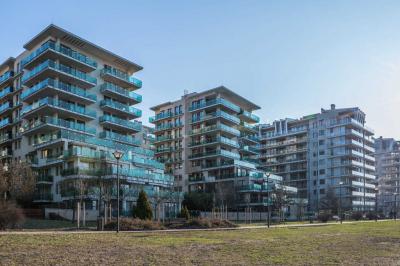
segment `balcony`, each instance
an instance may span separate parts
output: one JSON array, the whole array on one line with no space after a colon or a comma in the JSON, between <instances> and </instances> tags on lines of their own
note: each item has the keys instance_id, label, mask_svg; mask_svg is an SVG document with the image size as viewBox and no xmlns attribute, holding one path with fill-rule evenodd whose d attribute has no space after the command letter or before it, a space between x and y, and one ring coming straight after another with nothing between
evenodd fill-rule
<instances>
[{"instance_id":1,"label":"balcony","mask_svg":"<svg viewBox=\"0 0 400 266\"><path fill-rule=\"evenodd\" d=\"M96 78L90 76L84 72L56 62L51 60L47 60L42 63L34 68L28 73L24 74L22 78L22 83L29 87L33 85L39 81L44 79L48 77L53 77L58 76L67 82L69 82L79 87L86 89L96 86L97 82Z\"/></svg>"},{"instance_id":2,"label":"balcony","mask_svg":"<svg viewBox=\"0 0 400 266\"><path fill-rule=\"evenodd\" d=\"M49 184L53 183L53 176L49 175L39 175L37 178L37 183L40 184Z\"/></svg>"},{"instance_id":3,"label":"balcony","mask_svg":"<svg viewBox=\"0 0 400 266\"><path fill-rule=\"evenodd\" d=\"M358 187L364 187L364 183L362 182L356 181L352 181L352 185ZM375 185L374 184L366 183L365 182L365 186L366 188L375 189Z\"/></svg>"},{"instance_id":4,"label":"balcony","mask_svg":"<svg viewBox=\"0 0 400 266\"><path fill-rule=\"evenodd\" d=\"M13 150L12 152L11 148L9 149L5 149L0 151L0 159L8 158L13 156Z\"/></svg>"},{"instance_id":5,"label":"balcony","mask_svg":"<svg viewBox=\"0 0 400 266\"><path fill-rule=\"evenodd\" d=\"M47 193L35 193L33 201L36 202L49 202L53 200L53 195L49 192Z\"/></svg>"},{"instance_id":6,"label":"balcony","mask_svg":"<svg viewBox=\"0 0 400 266\"><path fill-rule=\"evenodd\" d=\"M259 144L260 140L258 136L254 135L244 135L242 134L241 138L245 143L249 143L250 144L255 145Z\"/></svg>"},{"instance_id":7,"label":"balcony","mask_svg":"<svg viewBox=\"0 0 400 266\"><path fill-rule=\"evenodd\" d=\"M155 144L159 144L163 142L175 141L180 139L183 137L181 136L157 136L154 141Z\"/></svg>"},{"instance_id":8,"label":"balcony","mask_svg":"<svg viewBox=\"0 0 400 266\"><path fill-rule=\"evenodd\" d=\"M162 147L164 148L159 147L155 152L155 154L159 154L166 153L176 152L182 149L182 147Z\"/></svg>"},{"instance_id":9,"label":"balcony","mask_svg":"<svg viewBox=\"0 0 400 266\"><path fill-rule=\"evenodd\" d=\"M131 105L136 104L142 102L142 96L126 89L111 83L105 82L107 83L103 83L100 87L100 91L105 95L116 99L121 101L126 102Z\"/></svg>"},{"instance_id":10,"label":"balcony","mask_svg":"<svg viewBox=\"0 0 400 266\"><path fill-rule=\"evenodd\" d=\"M11 103L7 101L8 102L6 102L1 105L0 106L0 115L6 115L7 113L7 111L12 111L12 106L13 108L12 101Z\"/></svg>"},{"instance_id":11,"label":"balcony","mask_svg":"<svg viewBox=\"0 0 400 266\"><path fill-rule=\"evenodd\" d=\"M183 127L183 124L180 122L176 122L178 123L173 123L163 124L155 127L154 132L158 132L167 130L171 130L171 129Z\"/></svg>"},{"instance_id":12,"label":"balcony","mask_svg":"<svg viewBox=\"0 0 400 266\"><path fill-rule=\"evenodd\" d=\"M114 101L107 99L105 100L101 100L100 103L100 107L104 110L108 112L112 112L121 115L126 116L129 120L141 117L142 113L142 111L132 106L130 106Z\"/></svg>"},{"instance_id":13,"label":"balcony","mask_svg":"<svg viewBox=\"0 0 400 266\"><path fill-rule=\"evenodd\" d=\"M66 83L59 81L54 80L50 78L48 78L28 89L22 92L21 96L21 100L26 101L34 101L42 98L47 96L52 97L56 95L71 100L87 104L96 103L97 99L96 95L87 93L86 90L76 86L70 85Z\"/></svg>"},{"instance_id":14,"label":"balcony","mask_svg":"<svg viewBox=\"0 0 400 266\"><path fill-rule=\"evenodd\" d=\"M86 134L93 135L97 134L95 128L86 127L84 124L66 120L62 119L58 119L51 117L43 117L31 123L28 123L23 126L23 132L21 133L28 135L37 133L42 132L47 132L52 129L59 128L71 130Z\"/></svg>"},{"instance_id":15,"label":"balcony","mask_svg":"<svg viewBox=\"0 0 400 266\"><path fill-rule=\"evenodd\" d=\"M165 168L164 164L152 159L149 159L136 156L133 156L132 161L135 164L143 166L150 168L154 168L162 170L166 169Z\"/></svg>"},{"instance_id":16,"label":"balcony","mask_svg":"<svg viewBox=\"0 0 400 266\"><path fill-rule=\"evenodd\" d=\"M12 96L13 91L14 93L14 88L10 86L8 87L7 87L0 91L0 100L7 99L10 97L8 96Z\"/></svg>"},{"instance_id":17,"label":"balcony","mask_svg":"<svg viewBox=\"0 0 400 266\"><path fill-rule=\"evenodd\" d=\"M141 123L137 122L133 122L108 115L104 115L99 118L100 123L104 124L117 129L120 130L124 130L129 132L136 133L141 131L142 127Z\"/></svg>"},{"instance_id":18,"label":"balcony","mask_svg":"<svg viewBox=\"0 0 400 266\"><path fill-rule=\"evenodd\" d=\"M189 159L192 160L197 159L201 159L209 157L221 156L226 157L233 159L240 159L240 155L239 154L235 152L231 152L226 150L215 150L213 151L201 153L196 153L189 156Z\"/></svg>"},{"instance_id":19,"label":"balcony","mask_svg":"<svg viewBox=\"0 0 400 266\"><path fill-rule=\"evenodd\" d=\"M220 131L224 131L222 132L227 133L232 136L236 136L236 137L240 136L240 131L232 127L223 124L219 124L217 125L213 125L205 127L194 129L189 132L189 135L193 135L204 134L213 132L217 133Z\"/></svg>"},{"instance_id":20,"label":"balcony","mask_svg":"<svg viewBox=\"0 0 400 266\"><path fill-rule=\"evenodd\" d=\"M21 117L27 119L28 119L34 116L44 116L55 111L60 115L64 115L69 117L71 116L75 118L84 120L88 121L96 118L96 112L93 110L88 110L84 107L61 100L57 100L51 97L47 97L39 100L39 101L27 106L23 107L21 111Z\"/></svg>"},{"instance_id":21,"label":"balcony","mask_svg":"<svg viewBox=\"0 0 400 266\"><path fill-rule=\"evenodd\" d=\"M273 187L274 187L271 183L268 189L268 185L253 184L249 184L247 185L237 187L237 190L240 192L270 192L274 190Z\"/></svg>"},{"instance_id":22,"label":"balcony","mask_svg":"<svg viewBox=\"0 0 400 266\"><path fill-rule=\"evenodd\" d=\"M104 131L99 134L100 139L101 138L108 139L119 142L124 143L130 145L140 146L142 141L131 136L128 136L112 132L108 131Z\"/></svg>"},{"instance_id":23,"label":"balcony","mask_svg":"<svg viewBox=\"0 0 400 266\"><path fill-rule=\"evenodd\" d=\"M8 80L9 82L14 75L14 72L13 71L9 71L0 76L0 86L4 85Z\"/></svg>"},{"instance_id":24,"label":"balcony","mask_svg":"<svg viewBox=\"0 0 400 266\"><path fill-rule=\"evenodd\" d=\"M203 103L198 104L192 103L192 105L193 106L189 107L189 111L191 112L203 109L207 109L209 107L222 106L228 108L228 109L237 113L239 113L241 109L240 108L240 107L234 104L229 101L222 98L218 98L214 99L201 102Z\"/></svg>"},{"instance_id":25,"label":"balcony","mask_svg":"<svg viewBox=\"0 0 400 266\"><path fill-rule=\"evenodd\" d=\"M244 153L256 155L260 153L259 152L257 148L250 146L242 146L241 149L242 152Z\"/></svg>"},{"instance_id":26,"label":"balcony","mask_svg":"<svg viewBox=\"0 0 400 266\"><path fill-rule=\"evenodd\" d=\"M238 142L234 140L229 139L221 136L222 137L211 138L201 141L193 142L188 145L191 147L203 146L214 145L222 145L231 147L235 148L239 148L240 146Z\"/></svg>"},{"instance_id":27,"label":"balcony","mask_svg":"<svg viewBox=\"0 0 400 266\"><path fill-rule=\"evenodd\" d=\"M204 115L196 117L193 117L191 122L194 123L200 123L208 120L217 119L222 119L228 122L238 125L240 124L240 119L235 116L234 116L222 111L218 111Z\"/></svg>"},{"instance_id":28,"label":"balcony","mask_svg":"<svg viewBox=\"0 0 400 266\"><path fill-rule=\"evenodd\" d=\"M13 125L12 120L13 119L7 118L6 118L0 121L0 129L2 129L8 126L9 126Z\"/></svg>"},{"instance_id":29,"label":"balcony","mask_svg":"<svg viewBox=\"0 0 400 266\"><path fill-rule=\"evenodd\" d=\"M255 115L250 112L243 110L242 110L239 115L242 120L249 123L258 123L260 122L260 118L259 117Z\"/></svg>"},{"instance_id":30,"label":"balcony","mask_svg":"<svg viewBox=\"0 0 400 266\"><path fill-rule=\"evenodd\" d=\"M183 115L183 113L181 112L179 113L168 112L164 113L160 113L156 115L149 118L149 122L152 123L153 123L166 119L172 118L178 116Z\"/></svg>"},{"instance_id":31,"label":"balcony","mask_svg":"<svg viewBox=\"0 0 400 266\"><path fill-rule=\"evenodd\" d=\"M133 77L129 76L128 74L124 72L114 68L109 67L101 70L101 77L106 81L108 81L117 85L124 88L131 88L138 89L142 87L142 81Z\"/></svg>"}]
</instances>

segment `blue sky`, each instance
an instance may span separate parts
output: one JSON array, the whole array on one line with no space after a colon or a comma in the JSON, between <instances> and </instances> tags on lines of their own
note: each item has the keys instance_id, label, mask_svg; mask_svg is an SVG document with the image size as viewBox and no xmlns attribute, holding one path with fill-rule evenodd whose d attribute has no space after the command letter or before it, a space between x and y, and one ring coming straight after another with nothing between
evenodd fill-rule
<instances>
[{"instance_id":1,"label":"blue sky","mask_svg":"<svg viewBox=\"0 0 400 266\"><path fill-rule=\"evenodd\" d=\"M263 109L257 113L265 123L284 117L298 117L319 111L321 107L328 108L332 102L338 107L359 106L367 115L367 124L375 129L377 136L394 137L400 139L400 36L400 1L232 1L116 1L20 1L6 1L1 5L3 22L0 46L0 61L21 52L23 44L49 24L53 23L118 54L136 62L145 68L137 75L145 84L139 92L145 98L139 106L144 112L143 122L147 123L150 107L164 101L177 99L186 90L193 92L224 85L260 105Z\"/></svg>"}]
</instances>

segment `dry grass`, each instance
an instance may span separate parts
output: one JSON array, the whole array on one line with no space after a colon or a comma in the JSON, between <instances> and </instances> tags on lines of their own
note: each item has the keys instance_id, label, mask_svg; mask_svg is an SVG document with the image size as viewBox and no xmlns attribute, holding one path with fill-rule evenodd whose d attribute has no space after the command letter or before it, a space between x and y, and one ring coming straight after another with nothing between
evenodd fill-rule
<instances>
[{"instance_id":1,"label":"dry grass","mask_svg":"<svg viewBox=\"0 0 400 266\"><path fill-rule=\"evenodd\" d=\"M374 222L315 227L260 229L225 231L206 231L167 233L142 233L72 234L16 235L0 235L0 264L7 265L35 264L40 265L98 265L102 264L149 265L255 265L331 265L335 264L350 265L400 265L400 222Z\"/></svg>"}]
</instances>

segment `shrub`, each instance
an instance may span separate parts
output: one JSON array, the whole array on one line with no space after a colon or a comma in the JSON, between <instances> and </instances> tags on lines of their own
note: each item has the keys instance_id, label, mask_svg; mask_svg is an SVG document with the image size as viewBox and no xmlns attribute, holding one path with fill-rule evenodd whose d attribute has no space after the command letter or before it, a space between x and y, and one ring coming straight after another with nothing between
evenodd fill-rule
<instances>
[{"instance_id":1,"label":"shrub","mask_svg":"<svg viewBox=\"0 0 400 266\"><path fill-rule=\"evenodd\" d=\"M351 217L352 219L357 221L362 219L363 216L361 212L353 212L351 215Z\"/></svg>"},{"instance_id":2,"label":"shrub","mask_svg":"<svg viewBox=\"0 0 400 266\"><path fill-rule=\"evenodd\" d=\"M153 216L152 211L152 209L147 197L146 193L142 190L139 194L137 201L137 204L134 210L134 217L137 218L144 220L151 220Z\"/></svg>"},{"instance_id":3,"label":"shrub","mask_svg":"<svg viewBox=\"0 0 400 266\"><path fill-rule=\"evenodd\" d=\"M17 208L17 206L13 203L12 202L0 201L0 230L4 230L8 228L15 228L20 224L22 223L23 219L23 214L21 210Z\"/></svg>"},{"instance_id":4,"label":"shrub","mask_svg":"<svg viewBox=\"0 0 400 266\"><path fill-rule=\"evenodd\" d=\"M183 208L181 208L181 211L179 216L181 217L179 218L186 218L184 219L188 220L190 219L190 215L188 210L186 206L183 206Z\"/></svg>"},{"instance_id":5,"label":"shrub","mask_svg":"<svg viewBox=\"0 0 400 266\"><path fill-rule=\"evenodd\" d=\"M374 213L376 212L369 212L366 214L366 218L370 220L374 220L378 218L376 214Z\"/></svg>"},{"instance_id":6,"label":"shrub","mask_svg":"<svg viewBox=\"0 0 400 266\"><path fill-rule=\"evenodd\" d=\"M200 218L195 218L197 219L192 219L181 224L171 224L168 226L169 228L184 229L198 229L217 228L232 228L237 227L237 225L227 220L212 219Z\"/></svg>"},{"instance_id":7,"label":"shrub","mask_svg":"<svg viewBox=\"0 0 400 266\"><path fill-rule=\"evenodd\" d=\"M162 224L155 221L149 220L134 219L128 218L124 218L120 219L120 230L123 231L130 231L151 230L161 230L166 228L162 225ZM107 230L116 230L117 228L117 220L112 220L112 221L106 224L105 223L104 229Z\"/></svg>"},{"instance_id":8,"label":"shrub","mask_svg":"<svg viewBox=\"0 0 400 266\"><path fill-rule=\"evenodd\" d=\"M325 223L331 219L331 215L327 213L320 213L319 215L318 213L317 219L321 222Z\"/></svg>"}]
</instances>

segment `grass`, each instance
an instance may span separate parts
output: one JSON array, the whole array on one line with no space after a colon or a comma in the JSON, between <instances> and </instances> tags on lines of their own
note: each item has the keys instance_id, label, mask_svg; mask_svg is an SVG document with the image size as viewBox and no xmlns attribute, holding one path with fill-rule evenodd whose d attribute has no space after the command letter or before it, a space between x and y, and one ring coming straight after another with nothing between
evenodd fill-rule
<instances>
[{"instance_id":1,"label":"grass","mask_svg":"<svg viewBox=\"0 0 400 266\"><path fill-rule=\"evenodd\" d=\"M21 225L21 229L35 230L36 229L40 230L47 229L51 230L54 229L71 229L76 228L76 223L72 223L71 221L55 220L34 219L29 218L24 221L25 222ZM96 222L86 222L86 227L91 227L96 226Z\"/></svg>"},{"instance_id":2,"label":"grass","mask_svg":"<svg viewBox=\"0 0 400 266\"><path fill-rule=\"evenodd\" d=\"M202 231L167 233L122 233L118 235L114 233L68 234L55 234L47 233L39 235L28 234L20 235L0 235L0 264L5 265L35 264L44 265L52 265L81 264L86 265L103 264L156 265L251 265L331 265L335 264L354 265L398 265L400 261L400 222L374 222L312 227L276 228L266 229L254 229L227 231Z\"/></svg>"}]
</instances>

